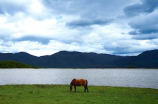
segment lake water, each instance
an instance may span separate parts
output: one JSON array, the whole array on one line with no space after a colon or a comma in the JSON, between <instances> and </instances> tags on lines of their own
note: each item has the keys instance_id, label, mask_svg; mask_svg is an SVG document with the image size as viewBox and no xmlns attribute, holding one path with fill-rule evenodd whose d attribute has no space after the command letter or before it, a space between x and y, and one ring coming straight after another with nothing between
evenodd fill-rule
<instances>
[{"instance_id":1,"label":"lake water","mask_svg":"<svg viewBox=\"0 0 158 104\"><path fill-rule=\"evenodd\" d=\"M70 84L71 80L74 78L79 79L83 78L88 80L88 85L103 86L115 86L134 87L149 88L153 88L158 89L158 70L154 69L0 69L0 85L15 84Z\"/></svg>"}]
</instances>

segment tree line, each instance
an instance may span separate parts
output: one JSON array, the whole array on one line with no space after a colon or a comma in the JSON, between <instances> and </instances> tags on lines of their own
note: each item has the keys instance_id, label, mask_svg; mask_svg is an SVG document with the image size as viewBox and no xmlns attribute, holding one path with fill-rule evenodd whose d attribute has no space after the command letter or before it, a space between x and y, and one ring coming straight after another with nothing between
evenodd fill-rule
<instances>
[{"instance_id":1,"label":"tree line","mask_svg":"<svg viewBox=\"0 0 158 104\"><path fill-rule=\"evenodd\" d=\"M0 61L0 68L38 68L40 67L32 66L19 62L13 61Z\"/></svg>"}]
</instances>

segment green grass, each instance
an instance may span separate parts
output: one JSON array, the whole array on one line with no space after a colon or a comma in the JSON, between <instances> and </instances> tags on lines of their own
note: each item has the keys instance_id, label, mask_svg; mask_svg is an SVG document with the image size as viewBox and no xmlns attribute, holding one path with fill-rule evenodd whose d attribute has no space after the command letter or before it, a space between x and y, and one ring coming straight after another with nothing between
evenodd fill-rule
<instances>
[{"instance_id":1,"label":"green grass","mask_svg":"<svg viewBox=\"0 0 158 104\"><path fill-rule=\"evenodd\" d=\"M40 67L32 66L19 62L13 61L0 61L0 68L38 68Z\"/></svg>"},{"instance_id":2,"label":"green grass","mask_svg":"<svg viewBox=\"0 0 158 104\"><path fill-rule=\"evenodd\" d=\"M72 93L71 91L70 93L69 86L70 85L2 85L4 86L0 86L0 104L91 104L89 103L96 104L158 104L158 89L142 88L119 87L95 86L88 86L89 88L89 92L84 92L84 90L83 86L81 87L77 87L77 92L74 92L74 88Z\"/></svg>"}]
</instances>

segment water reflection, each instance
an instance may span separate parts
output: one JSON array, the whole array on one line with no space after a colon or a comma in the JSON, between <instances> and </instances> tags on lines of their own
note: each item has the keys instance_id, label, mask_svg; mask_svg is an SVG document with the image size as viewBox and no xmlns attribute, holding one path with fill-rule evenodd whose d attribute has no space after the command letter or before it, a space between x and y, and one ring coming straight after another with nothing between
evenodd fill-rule
<instances>
[{"instance_id":1,"label":"water reflection","mask_svg":"<svg viewBox=\"0 0 158 104\"><path fill-rule=\"evenodd\" d=\"M88 84L91 85L111 86L116 86L135 87L139 87L154 88L158 89L158 70L150 69L151 70L141 69L137 69L139 70L133 69L0 69L0 85L13 84L70 84L70 83L73 78L79 78L77 79L83 78L88 80Z\"/></svg>"}]
</instances>

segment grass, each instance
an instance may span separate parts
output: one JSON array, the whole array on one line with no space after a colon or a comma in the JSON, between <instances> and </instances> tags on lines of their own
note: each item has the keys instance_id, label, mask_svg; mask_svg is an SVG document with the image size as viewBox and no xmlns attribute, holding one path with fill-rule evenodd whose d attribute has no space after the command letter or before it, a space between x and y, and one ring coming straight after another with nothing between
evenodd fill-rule
<instances>
[{"instance_id":1,"label":"grass","mask_svg":"<svg viewBox=\"0 0 158 104\"><path fill-rule=\"evenodd\" d=\"M69 85L4 85L0 86L0 104L92 104L141 104L158 104L158 89L142 88L119 87L96 86L88 86L89 88L89 92L84 92L84 90L83 86L81 87L77 87L77 92L70 92L69 87Z\"/></svg>"}]
</instances>

